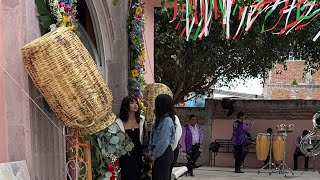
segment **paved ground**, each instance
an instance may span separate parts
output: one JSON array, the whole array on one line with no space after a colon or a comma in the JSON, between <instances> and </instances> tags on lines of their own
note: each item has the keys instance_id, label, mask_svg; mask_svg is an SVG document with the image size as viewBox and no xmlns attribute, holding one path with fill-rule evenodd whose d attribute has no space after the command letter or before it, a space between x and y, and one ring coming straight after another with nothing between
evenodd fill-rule
<instances>
[{"instance_id":1,"label":"paved ground","mask_svg":"<svg viewBox=\"0 0 320 180\"><path fill-rule=\"evenodd\" d=\"M300 171L294 171L294 175L290 174L292 173L287 173L285 178L283 174L276 173L272 173L269 177L269 171L262 171L262 172L258 174L256 169L244 169L242 170L246 173L240 174L238 174L234 173L232 168L209 167L208 167L199 167L201 168L197 168L194 172L195 176L193 177L187 176L183 176L178 179L179 180L231 180L235 179L236 180L270 180L268 179L275 180L285 179L300 180L318 180L320 179L320 175L318 171L313 172L311 171L304 172Z\"/></svg>"}]
</instances>

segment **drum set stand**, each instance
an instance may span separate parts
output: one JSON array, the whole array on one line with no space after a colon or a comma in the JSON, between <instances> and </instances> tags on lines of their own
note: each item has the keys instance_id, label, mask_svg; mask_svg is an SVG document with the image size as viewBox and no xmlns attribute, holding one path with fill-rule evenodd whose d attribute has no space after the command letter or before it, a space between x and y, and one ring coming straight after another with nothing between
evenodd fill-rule
<instances>
[{"instance_id":1,"label":"drum set stand","mask_svg":"<svg viewBox=\"0 0 320 180\"><path fill-rule=\"evenodd\" d=\"M289 124L287 127L285 124L281 124L277 126L276 127L276 128L278 132L272 134L266 133L261 133L257 134L256 143L256 148L257 156L258 160L265 161L269 155L269 162L263 166L263 167L258 170L258 175L263 169L264 171L267 167L270 175L273 173L277 173L282 174L286 177L286 173L289 171L290 172L294 175L293 171L289 168L285 162L286 154L285 145L287 137L289 132L292 132L294 128L294 124ZM280 162L279 166L277 163L273 163L272 158L276 162Z\"/></svg>"}]
</instances>

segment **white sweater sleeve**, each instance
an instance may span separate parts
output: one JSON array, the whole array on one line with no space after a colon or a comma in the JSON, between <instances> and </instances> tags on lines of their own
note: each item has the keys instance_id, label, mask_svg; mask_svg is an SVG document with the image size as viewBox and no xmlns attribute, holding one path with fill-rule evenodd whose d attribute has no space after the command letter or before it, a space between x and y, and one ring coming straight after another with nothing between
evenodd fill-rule
<instances>
[{"instance_id":1,"label":"white sweater sleeve","mask_svg":"<svg viewBox=\"0 0 320 180\"><path fill-rule=\"evenodd\" d=\"M176 143L172 144L172 149L175 150L179 142L182 135L182 129L180 121L178 117L178 116L175 115L175 119L176 131L175 138L175 142Z\"/></svg>"}]
</instances>

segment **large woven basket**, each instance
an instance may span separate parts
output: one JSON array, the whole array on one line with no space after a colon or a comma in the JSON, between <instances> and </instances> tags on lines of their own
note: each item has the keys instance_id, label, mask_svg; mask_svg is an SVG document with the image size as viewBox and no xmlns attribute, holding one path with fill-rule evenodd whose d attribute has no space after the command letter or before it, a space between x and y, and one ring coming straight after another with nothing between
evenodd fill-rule
<instances>
[{"instance_id":1,"label":"large woven basket","mask_svg":"<svg viewBox=\"0 0 320 180\"><path fill-rule=\"evenodd\" d=\"M145 111L145 116L146 120L148 123L152 123L154 118L154 114L155 102L156 97L161 94L167 94L173 97L173 94L169 87L161 83L152 83L154 84L149 84L145 87L144 91L143 96L146 102L145 103L146 110Z\"/></svg>"},{"instance_id":2,"label":"large woven basket","mask_svg":"<svg viewBox=\"0 0 320 180\"><path fill-rule=\"evenodd\" d=\"M94 133L106 128L116 119L112 111L112 102L113 98L111 92L102 77L93 60L84 46L81 42L77 35L66 28L62 27L33 41L22 48L23 57L25 65L30 76L33 81L59 119L68 127L73 128L82 128L84 133Z\"/></svg>"}]
</instances>

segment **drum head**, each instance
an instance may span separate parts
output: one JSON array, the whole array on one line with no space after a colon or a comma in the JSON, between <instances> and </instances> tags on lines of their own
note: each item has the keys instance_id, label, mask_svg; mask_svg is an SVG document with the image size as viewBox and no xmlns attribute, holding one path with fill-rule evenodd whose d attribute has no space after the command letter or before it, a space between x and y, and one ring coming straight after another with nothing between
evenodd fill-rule
<instances>
[{"instance_id":1,"label":"drum head","mask_svg":"<svg viewBox=\"0 0 320 180\"><path fill-rule=\"evenodd\" d=\"M282 132L288 131L287 130L287 128L285 124L281 124L276 126L277 131Z\"/></svg>"},{"instance_id":2,"label":"drum head","mask_svg":"<svg viewBox=\"0 0 320 180\"><path fill-rule=\"evenodd\" d=\"M294 124L289 124L287 130L289 132L293 132L294 130Z\"/></svg>"},{"instance_id":3,"label":"drum head","mask_svg":"<svg viewBox=\"0 0 320 180\"><path fill-rule=\"evenodd\" d=\"M257 137L260 136L270 136L270 134L268 133L259 133L258 132Z\"/></svg>"}]
</instances>

